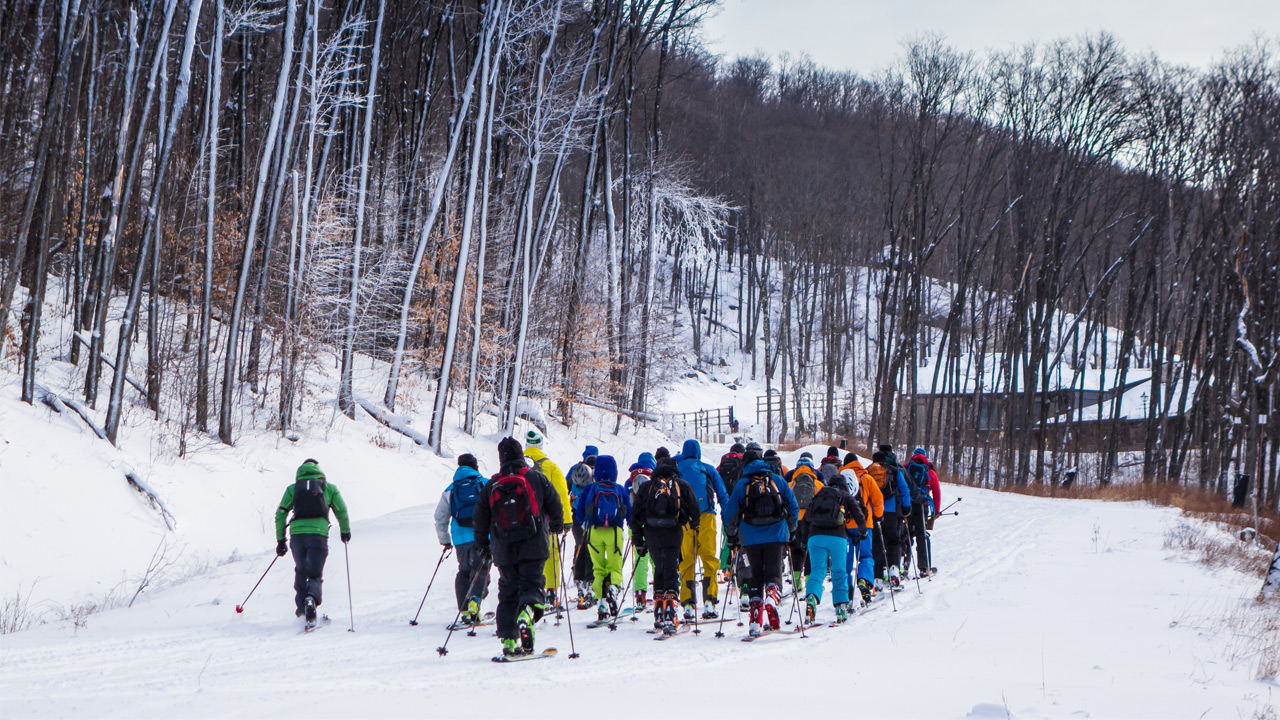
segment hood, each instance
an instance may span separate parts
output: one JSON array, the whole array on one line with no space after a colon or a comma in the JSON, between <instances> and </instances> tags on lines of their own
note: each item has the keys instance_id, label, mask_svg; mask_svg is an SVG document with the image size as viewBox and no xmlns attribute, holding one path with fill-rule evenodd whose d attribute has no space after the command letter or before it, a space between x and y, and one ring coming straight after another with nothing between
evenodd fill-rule
<instances>
[{"instance_id":1,"label":"hood","mask_svg":"<svg viewBox=\"0 0 1280 720\"><path fill-rule=\"evenodd\" d=\"M314 479L324 480L325 476L323 472L319 467L317 461L309 459L301 464L297 470L295 481Z\"/></svg>"},{"instance_id":2,"label":"hood","mask_svg":"<svg viewBox=\"0 0 1280 720\"><path fill-rule=\"evenodd\" d=\"M536 462L546 459L546 455L540 448L531 446L530 447L526 447L523 454L527 457Z\"/></svg>"},{"instance_id":3,"label":"hood","mask_svg":"<svg viewBox=\"0 0 1280 720\"><path fill-rule=\"evenodd\" d=\"M917 462L923 464L927 466L932 466L926 455L922 452L917 452L911 456L909 462Z\"/></svg>"},{"instance_id":4,"label":"hood","mask_svg":"<svg viewBox=\"0 0 1280 720\"><path fill-rule=\"evenodd\" d=\"M825 484L830 484L833 479L839 477L839 470L832 464L824 464L821 469L822 479Z\"/></svg>"},{"instance_id":5,"label":"hood","mask_svg":"<svg viewBox=\"0 0 1280 720\"><path fill-rule=\"evenodd\" d=\"M471 477L483 477L479 471L468 466L459 466L455 471L453 478L454 482Z\"/></svg>"},{"instance_id":6,"label":"hood","mask_svg":"<svg viewBox=\"0 0 1280 720\"><path fill-rule=\"evenodd\" d=\"M617 464L615 459L609 455L599 455L596 459L593 475L593 479L598 482L604 481L616 483L617 477Z\"/></svg>"},{"instance_id":7,"label":"hood","mask_svg":"<svg viewBox=\"0 0 1280 720\"><path fill-rule=\"evenodd\" d=\"M746 465L742 472L742 476L745 477L757 474L773 474L774 471L772 466L764 460L757 459L750 462Z\"/></svg>"},{"instance_id":8,"label":"hood","mask_svg":"<svg viewBox=\"0 0 1280 720\"><path fill-rule=\"evenodd\" d=\"M639 466L651 470L656 468L656 461L652 453L644 452L639 455L637 462L632 467Z\"/></svg>"},{"instance_id":9,"label":"hood","mask_svg":"<svg viewBox=\"0 0 1280 720\"><path fill-rule=\"evenodd\" d=\"M689 439L684 442L680 456L681 460L688 459L701 460L701 450L700 445L696 439Z\"/></svg>"},{"instance_id":10,"label":"hood","mask_svg":"<svg viewBox=\"0 0 1280 720\"><path fill-rule=\"evenodd\" d=\"M599 450L597 446L591 445L587 445L584 450L583 455L583 461L586 461L589 457L598 456L599 454Z\"/></svg>"}]
</instances>

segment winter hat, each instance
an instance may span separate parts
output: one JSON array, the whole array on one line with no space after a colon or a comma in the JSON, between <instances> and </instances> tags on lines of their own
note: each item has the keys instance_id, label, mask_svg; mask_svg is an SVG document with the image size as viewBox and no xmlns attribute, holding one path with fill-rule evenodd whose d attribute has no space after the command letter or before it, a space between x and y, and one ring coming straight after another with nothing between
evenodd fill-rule
<instances>
[{"instance_id":1,"label":"winter hat","mask_svg":"<svg viewBox=\"0 0 1280 720\"><path fill-rule=\"evenodd\" d=\"M599 455L599 450L597 446L591 445L587 445L584 450L583 456L583 460L586 461L590 457Z\"/></svg>"},{"instance_id":2,"label":"winter hat","mask_svg":"<svg viewBox=\"0 0 1280 720\"><path fill-rule=\"evenodd\" d=\"M878 447L879 450L887 454L892 454L893 450L893 446L889 444L880 444Z\"/></svg>"},{"instance_id":3,"label":"winter hat","mask_svg":"<svg viewBox=\"0 0 1280 720\"><path fill-rule=\"evenodd\" d=\"M607 455L598 455L595 459L593 478L597 482L601 481L616 482L618 473L616 460L613 456Z\"/></svg>"},{"instance_id":4,"label":"winter hat","mask_svg":"<svg viewBox=\"0 0 1280 720\"><path fill-rule=\"evenodd\" d=\"M813 462L811 457L803 455L798 459L797 464L799 466L805 466L810 468L814 468Z\"/></svg>"},{"instance_id":5,"label":"winter hat","mask_svg":"<svg viewBox=\"0 0 1280 720\"><path fill-rule=\"evenodd\" d=\"M807 451L801 453L800 458L807 458L811 460L812 460L813 457L811 453Z\"/></svg>"},{"instance_id":6,"label":"winter hat","mask_svg":"<svg viewBox=\"0 0 1280 720\"><path fill-rule=\"evenodd\" d=\"M763 450L759 443L755 441L748 442L744 451L753 451L759 455Z\"/></svg>"},{"instance_id":7,"label":"winter hat","mask_svg":"<svg viewBox=\"0 0 1280 720\"><path fill-rule=\"evenodd\" d=\"M777 451L771 448L764 452L764 457L768 458L777 457Z\"/></svg>"},{"instance_id":8,"label":"winter hat","mask_svg":"<svg viewBox=\"0 0 1280 720\"><path fill-rule=\"evenodd\" d=\"M882 463L887 460L888 455L883 451L877 451L872 455L872 459L873 463Z\"/></svg>"},{"instance_id":9,"label":"winter hat","mask_svg":"<svg viewBox=\"0 0 1280 720\"><path fill-rule=\"evenodd\" d=\"M837 447L833 446L829 446L826 451L828 457L839 457L839 451Z\"/></svg>"},{"instance_id":10,"label":"winter hat","mask_svg":"<svg viewBox=\"0 0 1280 720\"><path fill-rule=\"evenodd\" d=\"M536 430L529 430L526 434L526 445L530 447L540 447L544 437Z\"/></svg>"},{"instance_id":11,"label":"winter hat","mask_svg":"<svg viewBox=\"0 0 1280 720\"><path fill-rule=\"evenodd\" d=\"M584 459L583 463L590 467L594 468L597 460L598 455L592 455Z\"/></svg>"},{"instance_id":12,"label":"winter hat","mask_svg":"<svg viewBox=\"0 0 1280 720\"><path fill-rule=\"evenodd\" d=\"M745 451L745 447L740 443L735 443L730 447L730 453L741 454Z\"/></svg>"},{"instance_id":13,"label":"winter hat","mask_svg":"<svg viewBox=\"0 0 1280 720\"><path fill-rule=\"evenodd\" d=\"M655 469L657 464L653 455L648 452L642 452L639 456L636 464L644 468L651 470Z\"/></svg>"},{"instance_id":14,"label":"winter hat","mask_svg":"<svg viewBox=\"0 0 1280 720\"><path fill-rule=\"evenodd\" d=\"M916 447L913 451L913 455L919 455L927 457L927 453L923 447Z\"/></svg>"},{"instance_id":15,"label":"winter hat","mask_svg":"<svg viewBox=\"0 0 1280 720\"><path fill-rule=\"evenodd\" d=\"M510 465L524 465L523 453L520 442L511 437L507 437L498 442L498 451L500 463L504 467Z\"/></svg>"},{"instance_id":16,"label":"winter hat","mask_svg":"<svg viewBox=\"0 0 1280 720\"><path fill-rule=\"evenodd\" d=\"M474 455L467 453L458 456L457 461L459 467L463 467L463 466L478 470L478 462Z\"/></svg>"},{"instance_id":17,"label":"winter hat","mask_svg":"<svg viewBox=\"0 0 1280 720\"><path fill-rule=\"evenodd\" d=\"M325 480L325 475L318 465L318 461L308 458L297 469L295 481L307 480L312 479Z\"/></svg>"},{"instance_id":18,"label":"winter hat","mask_svg":"<svg viewBox=\"0 0 1280 720\"><path fill-rule=\"evenodd\" d=\"M657 448L654 454L655 460L660 460L670 457L670 451L664 446L662 446Z\"/></svg>"},{"instance_id":19,"label":"winter hat","mask_svg":"<svg viewBox=\"0 0 1280 720\"><path fill-rule=\"evenodd\" d=\"M856 461L857 461L857 457L855 453L849 451L844 457L843 464L847 465Z\"/></svg>"}]
</instances>

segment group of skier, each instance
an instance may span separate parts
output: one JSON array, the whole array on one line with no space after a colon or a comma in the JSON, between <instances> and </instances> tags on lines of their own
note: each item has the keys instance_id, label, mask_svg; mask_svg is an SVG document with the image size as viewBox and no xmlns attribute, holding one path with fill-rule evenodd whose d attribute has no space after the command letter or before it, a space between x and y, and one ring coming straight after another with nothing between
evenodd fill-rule
<instances>
[{"instance_id":1,"label":"group of skier","mask_svg":"<svg viewBox=\"0 0 1280 720\"><path fill-rule=\"evenodd\" d=\"M575 543L570 559L578 609L597 608L596 624L614 623L621 614L649 609L648 585L653 584L654 633L670 636L698 621L719 618L719 581L740 595L739 606L749 608L749 639L779 629L784 563L789 559L792 591L803 596L803 623L814 624L829 575L836 622L845 622L854 611L855 588L859 607L872 603L878 593L897 588L907 574L913 543L918 577L934 572L928 531L942 502L937 476L923 448L916 448L906 466L899 465L891 446L881 444L866 467L856 455L830 447L820 461L803 452L794 468L786 469L777 453L754 442L733 445L716 467L703 460L701 444L690 438L675 457L665 448L640 453L621 479L618 460L590 444L566 475L542 450L543 438L535 429L525 436L525 446L509 436L498 443L498 473L485 479L474 454L459 455L453 478L442 494L433 518L441 546L455 551L458 564L454 585L460 627L482 625L481 604L489 592L490 568L496 564L499 574L495 619L505 658L514 659L533 654L535 627L545 613L567 611L571 593L561 584L570 531ZM336 487L327 483L315 460L307 460L285 493L276 514L278 553L284 555L286 520L290 513L297 613L314 624L327 541L329 509L337 516L343 543L351 540L346 508ZM624 609L626 586L634 586L634 608ZM624 565L631 552L635 557L630 578L624 578Z\"/></svg>"}]
</instances>

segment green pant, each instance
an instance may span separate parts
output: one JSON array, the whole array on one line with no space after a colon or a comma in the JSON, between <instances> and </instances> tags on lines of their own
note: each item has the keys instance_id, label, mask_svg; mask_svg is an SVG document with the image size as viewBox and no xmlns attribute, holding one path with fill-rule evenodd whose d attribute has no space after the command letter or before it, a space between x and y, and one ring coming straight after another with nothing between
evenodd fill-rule
<instances>
[{"instance_id":1,"label":"green pant","mask_svg":"<svg viewBox=\"0 0 1280 720\"><path fill-rule=\"evenodd\" d=\"M588 545L593 567L593 592L597 598L603 598L608 585L622 585L623 553L622 533L619 528L609 528L595 527L590 529L588 537Z\"/></svg>"},{"instance_id":2,"label":"green pant","mask_svg":"<svg viewBox=\"0 0 1280 720\"><path fill-rule=\"evenodd\" d=\"M632 583L636 592L641 592L646 591L649 583L649 579L651 563L650 555L647 553L643 556L637 555L634 560Z\"/></svg>"}]
</instances>

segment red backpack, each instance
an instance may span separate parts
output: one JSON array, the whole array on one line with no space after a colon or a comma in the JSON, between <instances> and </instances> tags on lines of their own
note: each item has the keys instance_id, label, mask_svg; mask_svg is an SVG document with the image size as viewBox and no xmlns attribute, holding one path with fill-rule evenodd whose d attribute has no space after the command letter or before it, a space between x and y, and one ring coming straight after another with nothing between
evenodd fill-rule
<instances>
[{"instance_id":1,"label":"red backpack","mask_svg":"<svg viewBox=\"0 0 1280 720\"><path fill-rule=\"evenodd\" d=\"M537 534L539 527L538 521L539 511L536 496L526 476L527 468L523 468L516 474L498 476L490 493L490 504L493 532L504 540L515 541L528 539Z\"/></svg>"}]
</instances>

